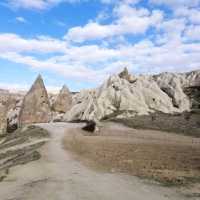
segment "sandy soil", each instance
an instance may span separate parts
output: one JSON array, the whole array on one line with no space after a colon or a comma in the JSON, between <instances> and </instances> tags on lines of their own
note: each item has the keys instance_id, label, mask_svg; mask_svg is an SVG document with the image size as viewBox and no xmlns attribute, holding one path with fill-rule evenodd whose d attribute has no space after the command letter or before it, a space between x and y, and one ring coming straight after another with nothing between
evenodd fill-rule
<instances>
[{"instance_id":1,"label":"sandy soil","mask_svg":"<svg viewBox=\"0 0 200 200\"><path fill-rule=\"evenodd\" d=\"M71 130L76 129L82 124L55 123L57 124L40 124L40 126L48 130L51 135L51 139L42 147L40 152L42 156L40 160L32 162L28 164L19 166L12 168L8 177L4 181L0 183L0 199L5 200L72 200L120 200L124 199L129 200L183 200L187 198L181 196L174 190L170 188L165 188L158 185L147 183L133 176L118 174L106 173L94 171L86 167L79 162L73 159L69 152L65 151L62 146L62 140L65 134L71 134L70 130L66 133L65 129Z\"/></svg>"}]
</instances>

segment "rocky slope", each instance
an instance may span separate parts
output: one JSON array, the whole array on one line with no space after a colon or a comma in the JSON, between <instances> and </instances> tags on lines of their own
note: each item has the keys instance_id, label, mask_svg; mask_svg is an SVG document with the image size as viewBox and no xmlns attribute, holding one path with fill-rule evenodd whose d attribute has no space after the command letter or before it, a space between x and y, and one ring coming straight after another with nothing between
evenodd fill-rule
<instances>
[{"instance_id":1,"label":"rocky slope","mask_svg":"<svg viewBox=\"0 0 200 200\"><path fill-rule=\"evenodd\" d=\"M113 115L124 118L139 115L147 115L156 112L168 113L173 114L191 110L191 98L183 91L187 88L195 85L199 87L200 71L196 71L183 74L164 73L153 76L142 76L134 77L128 74L126 67L125 70L118 75L111 76L101 87L93 90L86 90L82 91L74 97L74 101L71 110L66 113L64 117L65 121L82 120L100 120Z\"/></svg>"}]
</instances>

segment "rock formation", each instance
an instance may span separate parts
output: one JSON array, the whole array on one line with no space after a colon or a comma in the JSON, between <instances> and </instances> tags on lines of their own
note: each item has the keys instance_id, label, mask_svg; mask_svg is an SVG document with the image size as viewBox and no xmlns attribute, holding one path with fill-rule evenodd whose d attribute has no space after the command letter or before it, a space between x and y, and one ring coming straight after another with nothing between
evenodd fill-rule
<instances>
[{"instance_id":1,"label":"rock formation","mask_svg":"<svg viewBox=\"0 0 200 200\"><path fill-rule=\"evenodd\" d=\"M186 79L188 80L187 84L184 85L184 92L186 93L190 100L191 105L193 109L200 109L200 69L199 71L195 71L187 73L186 75Z\"/></svg>"},{"instance_id":2,"label":"rock formation","mask_svg":"<svg viewBox=\"0 0 200 200\"><path fill-rule=\"evenodd\" d=\"M119 77L126 80L131 83L135 82L136 80L134 76L130 74L129 73L127 68L125 67L123 71L120 73L119 72Z\"/></svg>"},{"instance_id":3,"label":"rock formation","mask_svg":"<svg viewBox=\"0 0 200 200\"><path fill-rule=\"evenodd\" d=\"M13 100L11 97L11 95L8 90L6 90L0 89L0 134L4 134L6 132L7 126L7 113L8 109L12 106Z\"/></svg>"},{"instance_id":4,"label":"rock formation","mask_svg":"<svg viewBox=\"0 0 200 200\"><path fill-rule=\"evenodd\" d=\"M16 99L15 105L12 108L8 110L7 117L7 132L10 133L14 131L18 128L19 122L19 116L21 108L22 108L23 98L24 97L20 96L17 98Z\"/></svg>"},{"instance_id":5,"label":"rock formation","mask_svg":"<svg viewBox=\"0 0 200 200\"><path fill-rule=\"evenodd\" d=\"M199 71L194 72L189 74L183 74L163 73L159 75L153 76L139 76L134 78L134 81L130 81L129 76L127 69L118 75L111 76L102 86L96 89L92 90L86 90L82 91L74 97L74 102L72 108L65 114L64 118L66 121L81 120L95 120L97 121L109 117L113 116L122 117L129 117L137 115L147 115L154 112L171 113L171 114L184 112L185 111L190 111L191 106L191 102L188 96L184 92L184 88L192 83L197 83L199 79Z\"/></svg>"},{"instance_id":6,"label":"rock formation","mask_svg":"<svg viewBox=\"0 0 200 200\"><path fill-rule=\"evenodd\" d=\"M186 79L184 75L171 73L162 73L162 74L154 76L154 79L157 83L160 88L172 99L173 105L173 106L178 108L181 111L189 110L190 108L190 101L188 97L184 92L183 89L184 85L188 84Z\"/></svg>"},{"instance_id":7,"label":"rock formation","mask_svg":"<svg viewBox=\"0 0 200 200\"><path fill-rule=\"evenodd\" d=\"M60 113L65 113L71 108L72 104L72 97L68 88L64 85L57 97L55 101L52 106L53 111Z\"/></svg>"},{"instance_id":8,"label":"rock formation","mask_svg":"<svg viewBox=\"0 0 200 200\"><path fill-rule=\"evenodd\" d=\"M2 102L1 100L0 105L0 135L5 133L7 126L7 122L6 118L7 108L6 102Z\"/></svg>"},{"instance_id":9,"label":"rock formation","mask_svg":"<svg viewBox=\"0 0 200 200\"><path fill-rule=\"evenodd\" d=\"M45 87L41 76L39 75L38 77L29 91L24 98L20 112L19 117L19 123L20 125L34 123L45 123L50 121L51 119L51 112L50 105L47 92Z\"/></svg>"}]
</instances>

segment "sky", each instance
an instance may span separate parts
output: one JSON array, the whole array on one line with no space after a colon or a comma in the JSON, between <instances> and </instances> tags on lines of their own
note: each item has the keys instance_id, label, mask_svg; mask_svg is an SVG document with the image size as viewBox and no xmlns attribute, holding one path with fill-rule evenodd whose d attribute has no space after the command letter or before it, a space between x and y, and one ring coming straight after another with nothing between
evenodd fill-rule
<instances>
[{"instance_id":1,"label":"sky","mask_svg":"<svg viewBox=\"0 0 200 200\"><path fill-rule=\"evenodd\" d=\"M152 74L164 72L185 72L200 69L200 0L0 0L0 88L19 90L27 90L31 85L38 74L42 75L48 90L55 91L59 90L64 83L73 91L78 91L83 89L96 87L112 74L118 73L126 66L132 74Z\"/></svg>"}]
</instances>

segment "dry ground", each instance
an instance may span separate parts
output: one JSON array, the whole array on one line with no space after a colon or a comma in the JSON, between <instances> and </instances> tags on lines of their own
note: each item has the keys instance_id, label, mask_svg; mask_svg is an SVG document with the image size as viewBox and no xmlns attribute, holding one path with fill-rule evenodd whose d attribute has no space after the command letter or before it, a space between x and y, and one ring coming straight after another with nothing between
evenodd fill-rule
<instances>
[{"instance_id":1,"label":"dry ground","mask_svg":"<svg viewBox=\"0 0 200 200\"><path fill-rule=\"evenodd\" d=\"M76 156L88 165L113 172L124 172L141 177L154 179L168 186L192 184L196 183L196 189L193 195L200 196L200 189L198 183L200 183L200 139L186 136L163 132L150 130L139 130L127 128L113 123L106 123L103 128L101 128L97 136L87 136L85 131L74 132L73 134L67 135L64 139L64 145L66 149L74 152ZM75 130L71 130L72 133Z\"/></svg>"},{"instance_id":2,"label":"dry ground","mask_svg":"<svg viewBox=\"0 0 200 200\"><path fill-rule=\"evenodd\" d=\"M14 133L5 135L5 136L0 138L0 181L3 181L9 174L10 169L18 165L21 165L40 159L40 154L37 150L42 146L43 146L48 139L48 132L45 130L38 127L32 126L26 126L28 127L21 128L15 131Z\"/></svg>"},{"instance_id":3,"label":"dry ground","mask_svg":"<svg viewBox=\"0 0 200 200\"><path fill-rule=\"evenodd\" d=\"M51 123L49 124L40 124L39 126L47 130L50 135L49 141L38 150L42 158L33 162L30 162L25 165L19 165L14 167L10 170L9 174L0 184L0 200L60 200L124 200L122 199L131 200L188 200L188 197L184 196L176 191L176 189L172 188L162 187L158 184L152 184L152 181L146 181L130 175L119 173L106 173L99 171L90 169L74 158L70 152L63 149L62 141L66 134L69 136L74 133L78 134L80 130L81 124L57 123L55 124ZM193 197L189 200L196 200L196 197Z\"/></svg>"}]
</instances>

